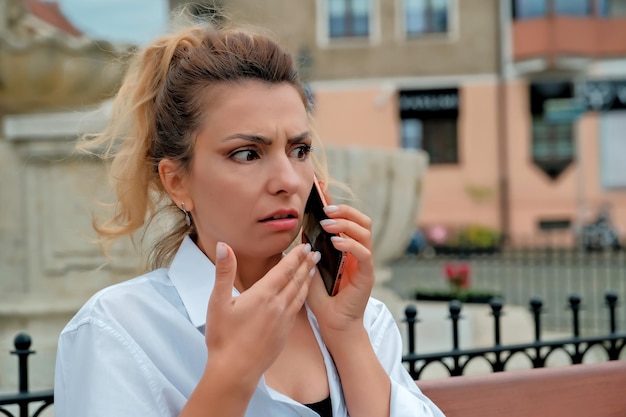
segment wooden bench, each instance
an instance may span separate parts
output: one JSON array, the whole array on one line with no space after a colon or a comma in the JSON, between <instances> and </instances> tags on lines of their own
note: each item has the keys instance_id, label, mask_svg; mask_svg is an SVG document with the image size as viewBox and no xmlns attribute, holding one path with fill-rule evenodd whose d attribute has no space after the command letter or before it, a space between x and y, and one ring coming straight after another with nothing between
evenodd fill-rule
<instances>
[{"instance_id":1,"label":"wooden bench","mask_svg":"<svg viewBox=\"0 0 626 417\"><path fill-rule=\"evenodd\" d=\"M626 417L626 360L526 370L509 371L485 375L450 377L450 378L416 381L419 387L444 413L448 417L602 417Z\"/></svg>"}]
</instances>

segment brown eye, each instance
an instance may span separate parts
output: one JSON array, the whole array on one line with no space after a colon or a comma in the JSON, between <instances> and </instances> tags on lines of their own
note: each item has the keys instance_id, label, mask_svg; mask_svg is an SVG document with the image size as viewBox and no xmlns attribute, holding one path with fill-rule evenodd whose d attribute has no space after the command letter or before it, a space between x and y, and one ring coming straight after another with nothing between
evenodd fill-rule
<instances>
[{"instance_id":1,"label":"brown eye","mask_svg":"<svg viewBox=\"0 0 626 417\"><path fill-rule=\"evenodd\" d=\"M258 159L260 157L257 151L249 149L245 149L243 150L237 151L231 154L230 157L231 158L239 162L249 162Z\"/></svg>"},{"instance_id":2,"label":"brown eye","mask_svg":"<svg viewBox=\"0 0 626 417\"><path fill-rule=\"evenodd\" d=\"M308 156L312 150L311 146L307 145L301 145L293 149L291 156L297 159L301 160L305 160Z\"/></svg>"}]
</instances>

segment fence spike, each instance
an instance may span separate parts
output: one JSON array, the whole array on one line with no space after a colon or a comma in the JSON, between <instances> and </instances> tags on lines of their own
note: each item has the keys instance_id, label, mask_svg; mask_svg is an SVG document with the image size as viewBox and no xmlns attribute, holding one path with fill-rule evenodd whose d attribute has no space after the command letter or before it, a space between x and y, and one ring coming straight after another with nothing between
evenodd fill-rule
<instances>
[{"instance_id":1,"label":"fence spike","mask_svg":"<svg viewBox=\"0 0 626 417\"><path fill-rule=\"evenodd\" d=\"M572 312L572 316L573 334L574 338L578 338L580 335L580 330L579 315L581 308L581 299L580 294L574 293L569 296L568 302L569 300L569 307Z\"/></svg>"},{"instance_id":2,"label":"fence spike","mask_svg":"<svg viewBox=\"0 0 626 417\"><path fill-rule=\"evenodd\" d=\"M541 315L543 311L543 302L541 298L537 297L530 298L530 309L533 315L534 320L535 334L535 342L539 342L541 339Z\"/></svg>"},{"instance_id":3,"label":"fence spike","mask_svg":"<svg viewBox=\"0 0 626 417\"><path fill-rule=\"evenodd\" d=\"M605 295L606 306L607 305L609 309L610 331L611 334L615 334L617 330L616 319L616 310L618 299L618 294L614 291L608 291Z\"/></svg>"}]
</instances>

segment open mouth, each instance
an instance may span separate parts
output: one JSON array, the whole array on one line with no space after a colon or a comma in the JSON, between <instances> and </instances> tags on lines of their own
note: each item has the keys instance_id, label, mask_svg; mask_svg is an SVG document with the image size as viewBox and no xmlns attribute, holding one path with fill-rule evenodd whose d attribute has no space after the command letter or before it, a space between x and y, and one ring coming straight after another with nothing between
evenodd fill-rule
<instances>
[{"instance_id":1,"label":"open mouth","mask_svg":"<svg viewBox=\"0 0 626 417\"><path fill-rule=\"evenodd\" d=\"M294 219L297 217L292 214L286 214L284 215L275 215L262 220L261 221L261 222L265 222L278 220L289 219Z\"/></svg>"}]
</instances>

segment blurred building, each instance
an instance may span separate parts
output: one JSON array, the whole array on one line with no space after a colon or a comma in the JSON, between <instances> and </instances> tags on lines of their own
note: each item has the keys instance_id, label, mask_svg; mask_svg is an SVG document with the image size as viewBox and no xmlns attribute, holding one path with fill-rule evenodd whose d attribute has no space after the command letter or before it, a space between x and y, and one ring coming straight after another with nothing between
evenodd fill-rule
<instances>
[{"instance_id":1,"label":"blurred building","mask_svg":"<svg viewBox=\"0 0 626 417\"><path fill-rule=\"evenodd\" d=\"M626 0L319 0L302 2L223 0L220 5L233 20L268 28L295 53L316 100L318 129L325 142L334 144L427 149L431 159L418 223L422 225L487 225L517 239L557 230L576 231L579 225L591 221L600 210L610 207L613 221L626 232L626 170L621 168L626 162L626 143L620 134L626 126Z\"/></svg>"}]
</instances>

